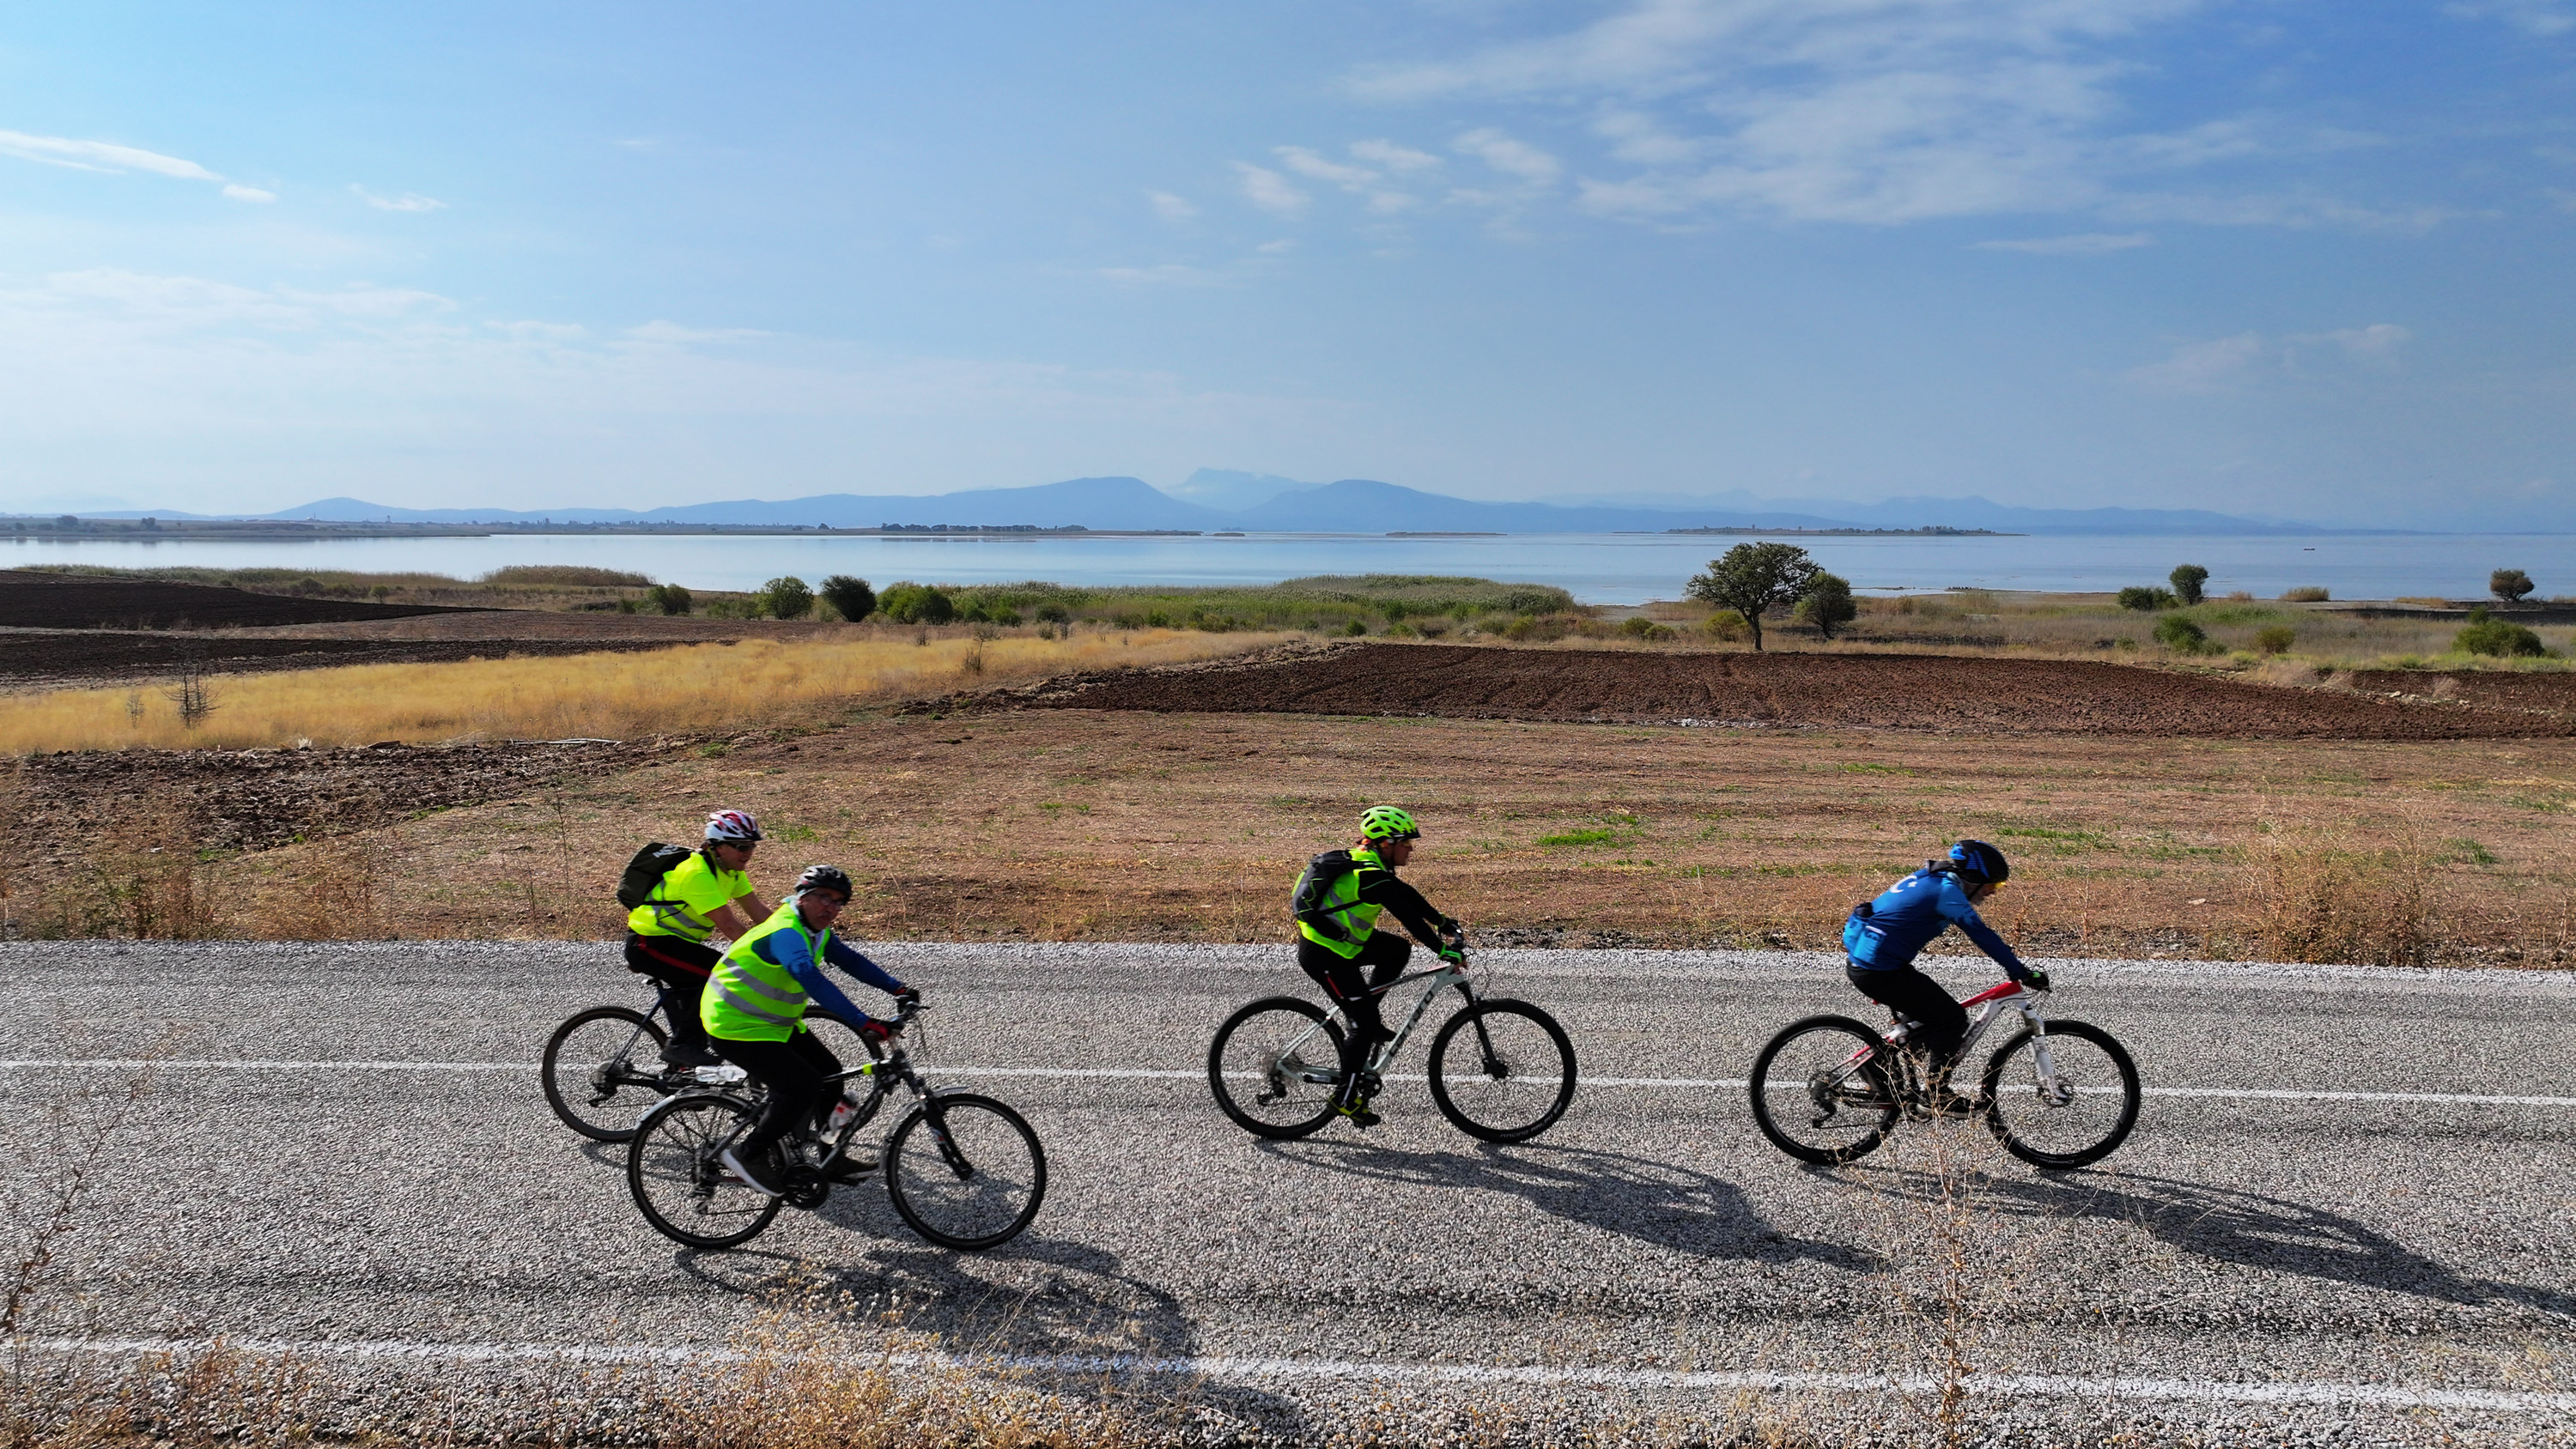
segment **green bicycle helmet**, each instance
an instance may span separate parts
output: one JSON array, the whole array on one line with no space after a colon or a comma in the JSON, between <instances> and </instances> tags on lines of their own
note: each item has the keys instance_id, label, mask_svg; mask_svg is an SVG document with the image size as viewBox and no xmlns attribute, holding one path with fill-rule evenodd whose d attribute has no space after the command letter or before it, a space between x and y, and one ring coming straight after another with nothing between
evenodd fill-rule
<instances>
[{"instance_id":1,"label":"green bicycle helmet","mask_svg":"<svg viewBox=\"0 0 2576 1449\"><path fill-rule=\"evenodd\" d=\"M1379 806L1365 810L1360 823L1361 833L1364 838L1374 841L1418 838L1420 834L1416 821L1409 813L1397 807Z\"/></svg>"}]
</instances>

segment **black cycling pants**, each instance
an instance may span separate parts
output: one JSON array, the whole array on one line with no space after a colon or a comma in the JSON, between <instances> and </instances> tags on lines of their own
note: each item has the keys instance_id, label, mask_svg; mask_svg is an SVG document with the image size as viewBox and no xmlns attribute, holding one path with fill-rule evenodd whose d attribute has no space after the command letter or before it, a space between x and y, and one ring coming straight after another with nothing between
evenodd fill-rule
<instances>
[{"instance_id":1,"label":"black cycling pants","mask_svg":"<svg viewBox=\"0 0 2576 1449\"><path fill-rule=\"evenodd\" d=\"M1847 966L1848 980L1864 994L1918 1024L1909 1039L1924 1055L1926 1082L1938 1082L1948 1073L1968 1026L1967 1012L1940 984L1912 966L1896 969L1872 969L1853 964Z\"/></svg>"},{"instance_id":2,"label":"black cycling pants","mask_svg":"<svg viewBox=\"0 0 2576 1449\"><path fill-rule=\"evenodd\" d=\"M798 1123L821 1112L837 1094L824 1079L843 1070L839 1061L810 1031L798 1031L785 1041L759 1041L712 1038L710 1044L720 1056L740 1067L768 1090L767 1108L752 1132L736 1149L744 1157L769 1150Z\"/></svg>"},{"instance_id":3,"label":"black cycling pants","mask_svg":"<svg viewBox=\"0 0 2576 1449\"><path fill-rule=\"evenodd\" d=\"M1323 987L1355 1027L1342 1042L1343 1100L1347 1101L1356 1093L1359 1075L1375 1042L1388 1036L1380 1011L1381 991L1403 973L1412 953L1412 943L1399 935L1376 931L1357 956L1347 958L1302 937L1298 946L1298 966Z\"/></svg>"},{"instance_id":4,"label":"black cycling pants","mask_svg":"<svg viewBox=\"0 0 2576 1449\"><path fill-rule=\"evenodd\" d=\"M667 935L645 936L629 931L623 956L630 969L653 979L665 989L672 1046L706 1045L707 1037L700 1018L701 990L722 953L710 946Z\"/></svg>"}]
</instances>

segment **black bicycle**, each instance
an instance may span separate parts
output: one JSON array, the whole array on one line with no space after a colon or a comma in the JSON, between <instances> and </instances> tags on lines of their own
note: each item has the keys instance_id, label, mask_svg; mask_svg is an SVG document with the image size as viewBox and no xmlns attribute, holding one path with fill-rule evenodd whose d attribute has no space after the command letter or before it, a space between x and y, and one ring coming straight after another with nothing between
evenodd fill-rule
<instances>
[{"instance_id":1,"label":"black bicycle","mask_svg":"<svg viewBox=\"0 0 2576 1449\"><path fill-rule=\"evenodd\" d=\"M767 1093L756 1084L689 1088L647 1109L628 1142L627 1181L640 1212L659 1232L692 1248L717 1249L739 1246L766 1229L783 1206L819 1209L834 1186L880 1170L897 1214L928 1242L960 1250L983 1250L1005 1243L1025 1229L1044 1201L1048 1176L1044 1151L1030 1125L1009 1105L983 1095L933 1090L910 1060L901 1037L921 1009L914 1003L899 1010L883 1048L868 1042L871 1061L827 1079L855 1108L828 1136L803 1123L781 1144L786 1195L771 1198L723 1167L721 1154L749 1133L764 1109ZM887 1135L875 1169L853 1154L853 1144L897 1089L910 1091L916 1102ZM844 1084L865 1081L865 1096L850 1100Z\"/></svg>"},{"instance_id":2,"label":"black bicycle","mask_svg":"<svg viewBox=\"0 0 2576 1449\"><path fill-rule=\"evenodd\" d=\"M1380 992L1411 982L1427 983L1400 1027L1368 1057L1363 1086L1374 1086L1443 989L1454 985L1467 1003L1440 1027L1429 1048L1428 1082L1435 1105L1459 1129L1486 1142L1507 1143L1532 1139L1560 1119L1576 1090L1576 1060L1567 1035L1550 1014L1526 1001L1485 998L1460 963L1399 977ZM1219 1028L1206 1057L1209 1083L1220 1109L1247 1131L1273 1140L1302 1137L1321 1129L1333 1116L1342 1078L1341 1047L1351 1029L1341 1009L1328 1010L1302 998L1282 996L1258 1000L1239 1009Z\"/></svg>"},{"instance_id":3,"label":"black bicycle","mask_svg":"<svg viewBox=\"0 0 2576 1449\"><path fill-rule=\"evenodd\" d=\"M599 1005L580 1011L559 1025L547 1042L541 1060L543 1091L555 1114L574 1131L600 1142L623 1142L632 1138L638 1117L655 1102L684 1087L742 1081L744 1073L730 1065L691 1069L667 1066L658 1056L668 1040L669 998L667 990L655 982L656 1001L650 1010L640 1012L622 1005Z\"/></svg>"}]
</instances>

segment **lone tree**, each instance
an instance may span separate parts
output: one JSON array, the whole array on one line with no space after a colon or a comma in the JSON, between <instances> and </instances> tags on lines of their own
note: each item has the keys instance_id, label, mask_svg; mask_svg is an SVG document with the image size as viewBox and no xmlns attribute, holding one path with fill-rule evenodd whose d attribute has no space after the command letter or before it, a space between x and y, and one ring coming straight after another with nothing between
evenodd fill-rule
<instances>
[{"instance_id":1,"label":"lone tree","mask_svg":"<svg viewBox=\"0 0 2576 1449\"><path fill-rule=\"evenodd\" d=\"M2489 586L2492 594L2500 600L2509 604L2518 603L2535 590L2535 585L2523 569L2499 569L2491 573Z\"/></svg>"},{"instance_id":2,"label":"lone tree","mask_svg":"<svg viewBox=\"0 0 2576 1449\"><path fill-rule=\"evenodd\" d=\"M1707 572L1693 577L1686 587L1687 596L1738 612L1749 626L1756 652L1763 650L1762 615L1768 608L1793 604L1808 593L1821 570L1801 547L1778 543L1747 543L1734 546L1722 557L1712 561Z\"/></svg>"},{"instance_id":3,"label":"lone tree","mask_svg":"<svg viewBox=\"0 0 2576 1449\"><path fill-rule=\"evenodd\" d=\"M2203 588L2211 573L2204 567L2193 564L2183 564L2173 569L2169 576L2173 591L2184 606L2195 606L2203 602Z\"/></svg>"},{"instance_id":4,"label":"lone tree","mask_svg":"<svg viewBox=\"0 0 2576 1449\"><path fill-rule=\"evenodd\" d=\"M877 596L866 579L836 574L822 581L817 592L848 622L860 622L877 608Z\"/></svg>"},{"instance_id":5,"label":"lone tree","mask_svg":"<svg viewBox=\"0 0 2576 1449\"><path fill-rule=\"evenodd\" d=\"M764 583L759 595L759 602L772 617L783 620L802 618L812 609L814 596L810 588L798 576L783 576Z\"/></svg>"},{"instance_id":6,"label":"lone tree","mask_svg":"<svg viewBox=\"0 0 2576 1449\"><path fill-rule=\"evenodd\" d=\"M1808 591L1797 606L1796 616L1817 628L1826 641L1834 639L1836 627L1856 619L1858 610L1848 581L1831 573L1821 571L1815 574Z\"/></svg>"}]
</instances>

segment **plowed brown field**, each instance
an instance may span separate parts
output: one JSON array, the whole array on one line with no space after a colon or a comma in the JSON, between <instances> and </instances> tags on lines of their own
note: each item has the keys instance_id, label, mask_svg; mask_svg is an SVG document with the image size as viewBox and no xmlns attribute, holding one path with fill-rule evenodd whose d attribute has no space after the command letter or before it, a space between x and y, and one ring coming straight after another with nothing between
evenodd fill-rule
<instances>
[{"instance_id":1,"label":"plowed brown field","mask_svg":"<svg viewBox=\"0 0 2576 1449\"><path fill-rule=\"evenodd\" d=\"M257 593L237 589L158 580L84 577L9 569L0 571L0 625L28 628L91 629L217 628L396 618L481 611L429 605L402 605Z\"/></svg>"},{"instance_id":2,"label":"plowed brown field","mask_svg":"<svg viewBox=\"0 0 2576 1449\"><path fill-rule=\"evenodd\" d=\"M2349 689L2277 687L2197 674L2081 661L1912 655L1523 649L1440 645L1350 644L1290 656L1066 679L982 701L1026 707L1167 712L1381 715L1557 721L1890 729L2145 737L2407 740L2546 737L2576 734L2576 720L2452 700L2377 696Z\"/></svg>"}]
</instances>

